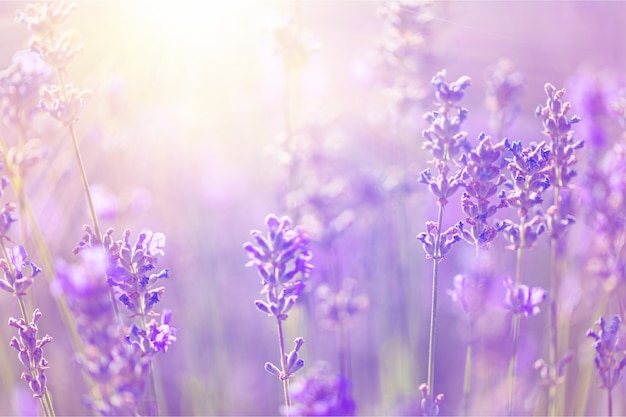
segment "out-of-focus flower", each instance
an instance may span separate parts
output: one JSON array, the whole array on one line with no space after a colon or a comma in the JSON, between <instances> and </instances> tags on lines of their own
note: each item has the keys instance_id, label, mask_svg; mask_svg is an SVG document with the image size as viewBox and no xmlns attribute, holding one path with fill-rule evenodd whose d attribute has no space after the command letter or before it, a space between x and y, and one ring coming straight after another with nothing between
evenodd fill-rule
<instances>
[{"instance_id":1,"label":"out-of-focus flower","mask_svg":"<svg viewBox=\"0 0 626 417\"><path fill-rule=\"evenodd\" d=\"M459 274L454 277L454 289L446 291L451 297L453 301L458 303L466 314L473 319L484 310L486 303L488 284L486 279L479 274Z\"/></svg>"},{"instance_id":2,"label":"out-of-focus flower","mask_svg":"<svg viewBox=\"0 0 626 417\"><path fill-rule=\"evenodd\" d=\"M595 324L601 329L597 332L592 329L588 329L587 336L594 339L593 346L595 350L595 356L594 361L597 372L601 382L601 387L610 391L622 380L622 371L626 364L626 358L624 355L624 346L621 340L619 330L621 322L619 316L615 315L607 329L606 322L602 316Z\"/></svg>"},{"instance_id":3,"label":"out-of-focus flower","mask_svg":"<svg viewBox=\"0 0 626 417\"><path fill-rule=\"evenodd\" d=\"M47 391L45 370L48 369L48 362L43 356L43 347L52 341L52 336L46 335L41 339L37 339L38 328L36 322L41 318L42 314L39 309L34 309L32 322L28 323L22 318L18 319L12 318L9 319L9 325L18 329L19 338L13 337L9 345L18 351L18 358L26 370L22 373L22 378L28 383L34 397L43 397Z\"/></svg>"},{"instance_id":4,"label":"out-of-focus flower","mask_svg":"<svg viewBox=\"0 0 626 417\"><path fill-rule=\"evenodd\" d=\"M78 33L72 30L65 30L54 36L33 36L30 45L32 50L38 53L44 61L52 67L60 71L64 71L83 48L83 44Z\"/></svg>"},{"instance_id":5,"label":"out-of-focus flower","mask_svg":"<svg viewBox=\"0 0 626 417\"><path fill-rule=\"evenodd\" d=\"M433 30L433 13L436 3L430 0L393 0L382 2L378 10L384 25L383 34L378 48L379 66L385 95L390 101L394 109L402 114L408 113L410 109L421 103L428 95L428 87L420 81L424 78L427 65L433 58L435 51L430 40Z\"/></svg>"},{"instance_id":6,"label":"out-of-focus flower","mask_svg":"<svg viewBox=\"0 0 626 417\"><path fill-rule=\"evenodd\" d=\"M16 14L16 20L21 23L25 24L29 30L37 34L44 35L48 35L52 33L66 20L69 15L75 8L77 4L64 1L46 1L44 2L30 3L25 6L24 10L19 10Z\"/></svg>"},{"instance_id":7,"label":"out-of-focus flower","mask_svg":"<svg viewBox=\"0 0 626 417\"><path fill-rule=\"evenodd\" d=\"M344 279L341 284L341 288L335 293L328 284L323 284L319 285L315 292L317 301L317 311L323 323L332 328L349 325L353 317L359 313L365 311L369 306L369 298L364 294L355 295L355 291L357 283L355 279Z\"/></svg>"},{"instance_id":8,"label":"out-of-focus flower","mask_svg":"<svg viewBox=\"0 0 626 417\"><path fill-rule=\"evenodd\" d=\"M29 51L19 51L14 54L11 65L0 73L0 109L3 119L6 124L25 124L28 119L39 109L37 105L39 101L42 88L49 79L51 75L51 69L36 53Z\"/></svg>"},{"instance_id":9,"label":"out-of-focus flower","mask_svg":"<svg viewBox=\"0 0 626 417\"><path fill-rule=\"evenodd\" d=\"M4 272L3 278L0 281L0 288L17 296L25 296L28 289L33 283L33 278L41 272L41 269L33 263L26 260L27 255L26 250L19 245L8 251L8 261L4 258L0 259L0 267Z\"/></svg>"},{"instance_id":10,"label":"out-of-focus flower","mask_svg":"<svg viewBox=\"0 0 626 417\"><path fill-rule=\"evenodd\" d=\"M351 382L341 375L332 373L329 363L323 362L315 362L307 371L305 375L294 380L290 387L292 399L291 415L298 416L351 416L355 414L356 405L350 393L351 389ZM282 414L286 414L286 410L282 409Z\"/></svg>"},{"instance_id":11,"label":"out-of-focus flower","mask_svg":"<svg viewBox=\"0 0 626 417\"><path fill-rule=\"evenodd\" d=\"M491 68L487 76L487 88L485 102L487 108L490 113L490 127L497 138L502 136L504 131L512 124L519 110L518 100L523 86L524 79L521 73L515 69L513 62L507 59L500 59L495 66Z\"/></svg>"},{"instance_id":12,"label":"out-of-focus flower","mask_svg":"<svg viewBox=\"0 0 626 417\"><path fill-rule=\"evenodd\" d=\"M119 214L120 210L118 199L106 186L99 184L92 184L90 187L92 197L97 217L102 220L112 220Z\"/></svg>"},{"instance_id":13,"label":"out-of-focus flower","mask_svg":"<svg viewBox=\"0 0 626 417\"><path fill-rule=\"evenodd\" d=\"M91 95L90 91L85 89L80 91L68 84L63 91L59 86L53 86L49 88L44 88L43 93L43 97L40 102L41 108L51 117L59 122L60 126L69 126L78 120L87 100Z\"/></svg>"},{"instance_id":14,"label":"out-of-focus flower","mask_svg":"<svg viewBox=\"0 0 626 417\"><path fill-rule=\"evenodd\" d=\"M536 315L540 313L539 305L546 299L546 291L540 287L530 287L523 284L519 285L515 285L511 279L507 277L504 281L503 284L506 289L506 293L504 303L506 309L512 314L523 314L527 317L532 315Z\"/></svg>"}]
</instances>

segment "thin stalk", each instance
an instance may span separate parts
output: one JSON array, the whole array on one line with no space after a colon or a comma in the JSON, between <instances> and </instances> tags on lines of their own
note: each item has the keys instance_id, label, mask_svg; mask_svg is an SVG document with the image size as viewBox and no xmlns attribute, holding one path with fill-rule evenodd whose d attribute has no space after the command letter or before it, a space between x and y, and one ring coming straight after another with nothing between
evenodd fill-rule
<instances>
[{"instance_id":1,"label":"thin stalk","mask_svg":"<svg viewBox=\"0 0 626 417\"><path fill-rule=\"evenodd\" d=\"M155 381L152 361L150 361L148 369L147 380L147 390L142 396L140 406L140 410L143 416L155 416L159 415L159 407L156 392L156 385ZM145 318L145 311L143 302L140 302L139 305L142 328L147 331L147 326Z\"/></svg>"},{"instance_id":2,"label":"thin stalk","mask_svg":"<svg viewBox=\"0 0 626 417\"><path fill-rule=\"evenodd\" d=\"M429 398L429 406L433 404L435 396L434 383L435 353L436 321L437 298L438 272L439 262L441 258L441 253L440 249L441 243L441 230L444 210L442 204L438 204L438 211L437 232L434 249L433 258L432 290L431 303L430 329L429 340L428 367L428 378L427 378Z\"/></svg>"},{"instance_id":3,"label":"thin stalk","mask_svg":"<svg viewBox=\"0 0 626 417\"><path fill-rule=\"evenodd\" d=\"M554 380L550 381L548 392L548 412L551 417L556 416L557 406L556 397L557 393L556 378L556 364L558 353L558 333L557 300L559 288L558 239L554 235L550 241L550 290L549 294L550 300L549 313L549 354L548 361L550 374L554 373ZM562 181L561 180L561 172L560 167L557 167L556 172L557 179L554 194L554 204L556 207L556 222L558 224L561 198L560 194Z\"/></svg>"},{"instance_id":4,"label":"thin stalk","mask_svg":"<svg viewBox=\"0 0 626 417\"><path fill-rule=\"evenodd\" d=\"M464 404L464 415L469 417L470 413L471 404L472 376L472 369L473 347L474 343L475 321L474 319L470 318L469 323L469 341L466 348L466 357L465 361L464 382L463 390Z\"/></svg>"},{"instance_id":5,"label":"thin stalk","mask_svg":"<svg viewBox=\"0 0 626 417\"><path fill-rule=\"evenodd\" d=\"M277 319L277 327L278 333L279 347L281 358L282 375L281 378L283 382L283 387L285 402L286 407L287 417L291 417L291 404L289 392L289 383L288 378L286 378L287 367L285 350L284 337L282 322L280 319Z\"/></svg>"},{"instance_id":6,"label":"thin stalk","mask_svg":"<svg viewBox=\"0 0 626 417\"><path fill-rule=\"evenodd\" d=\"M608 389L608 394L607 398L608 402L608 416L611 417L612 417L613 413L612 398L612 389Z\"/></svg>"},{"instance_id":7,"label":"thin stalk","mask_svg":"<svg viewBox=\"0 0 626 417\"><path fill-rule=\"evenodd\" d=\"M549 320L550 329L549 344L549 367L550 373L556 373L556 367L558 343L557 310L558 279L557 250L558 240L554 237L551 241L551 278L550 297ZM548 411L550 416L556 416L556 393L557 387L555 381L550 381L548 393ZM558 375L553 375L555 379Z\"/></svg>"},{"instance_id":8,"label":"thin stalk","mask_svg":"<svg viewBox=\"0 0 626 417\"><path fill-rule=\"evenodd\" d=\"M513 349L509 369L509 390L508 415L513 415L514 411L515 395L515 385L517 374L517 356L520 327L521 324L520 315L514 312L512 319L512 327ZM522 265L523 251L525 244L525 216L522 215L519 227L520 231L520 238L517 250L515 287L517 288L521 285Z\"/></svg>"}]
</instances>

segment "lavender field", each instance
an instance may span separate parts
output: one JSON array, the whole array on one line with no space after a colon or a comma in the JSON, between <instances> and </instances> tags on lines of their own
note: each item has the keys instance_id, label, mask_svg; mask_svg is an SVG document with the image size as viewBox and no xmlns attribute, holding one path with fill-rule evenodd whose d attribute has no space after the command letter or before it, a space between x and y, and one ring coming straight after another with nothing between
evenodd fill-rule
<instances>
[{"instance_id":1,"label":"lavender field","mask_svg":"<svg viewBox=\"0 0 626 417\"><path fill-rule=\"evenodd\" d=\"M498 1L137 0L24 2L0 1L0 317L6 324L0 326L0 415L342 416L467 415L625 415L626 313L626 2L559 1Z\"/></svg>"}]
</instances>

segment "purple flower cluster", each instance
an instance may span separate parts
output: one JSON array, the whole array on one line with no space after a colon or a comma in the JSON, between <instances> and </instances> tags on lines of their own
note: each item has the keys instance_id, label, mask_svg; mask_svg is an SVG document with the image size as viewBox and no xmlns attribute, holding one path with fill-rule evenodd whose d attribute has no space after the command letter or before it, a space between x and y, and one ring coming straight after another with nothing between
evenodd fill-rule
<instances>
[{"instance_id":1,"label":"purple flower cluster","mask_svg":"<svg viewBox=\"0 0 626 417\"><path fill-rule=\"evenodd\" d=\"M31 262L26 260L27 254L23 246L18 245L8 252L8 260L4 258L0 259L0 268L5 272L0 282L0 289L8 292L16 296L21 297L26 295L28 289L32 286L34 277L41 273L41 268Z\"/></svg>"},{"instance_id":2,"label":"purple flower cluster","mask_svg":"<svg viewBox=\"0 0 626 417\"><path fill-rule=\"evenodd\" d=\"M45 394L47 388L46 384L47 380L45 372L48 367L48 362L43 356L43 347L52 341L52 337L46 335L40 339L37 338L38 329L36 322L41 318L42 314L39 309L34 309L32 322L28 323L22 318L18 319L12 318L9 319L9 325L18 329L19 338L13 337L9 345L18 351L18 358L26 370L22 373L22 378L28 383L34 397L42 398Z\"/></svg>"},{"instance_id":3,"label":"purple flower cluster","mask_svg":"<svg viewBox=\"0 0 626 417\"><path fill-rule=\"evenodd\" d=\"M532 287L522 284L516 286L510 278L505 278L503 283L506 290L505 301L505 308L512 314L522 314L527 317L539 314L540 310L539 306L546 298L546 291L540 287Z\"/></svg>"},{"instance_id":4,"label":"purple flower cluster","mask_svg":"<svg viewBox=\"0 0 626 417\"><path fill-rule=\"evenodd\" d=\"M40 99L41 90L49 80L51 75L50 67L45 63L37 53L30 51L21 51L14 54L11 65L0 73L0 109L4 122L8 125L15 124L24 127L27 121L39 110L37 106Z\"/></svg>"},{"instance_id":5,"label":"purple flower cluster","mask_svg":"<svg viewBox=\"0 0 626 417\"><path fill-rule=\"evenodd\" d=\"M489 136L482 133L479 137L479 143L477 147L469 152L462 155L461 162L464 166L462 173L462 181L465 189L461 199L461 207L466 216L466 223L470 226L467 230L463 221L457 224L461 237L469 243L480 248L488 248L490 244L496 237L503 227L501 222L490 223L489 219L493 217L497 211L509 205L500 187L506 182L506 178L501 172L506 165L504 141L493 145ZM500 200L497 204L493 204L490 199L496 196Z\"/></svg>"},{"instance_id":6,"label":"purple flower cluster","mask_svg":"<svg viewBox=\"0 0 626 417\"><path fill-rule=\"evenodd\" d=\"M81 367L98 389L99 395L86 400L89 407L102 415L132 415L139 412L142 399L145 393L151 361L157 352L166 351L169 344L175 340L175 329L169 325L170 312L164 310L161 324L151 321L146 332L134 324L128 327L118 322L110 297L110 288L105 279L105 275L109 264L109 258L100 247L88 248L84 247L79 254L81 262L69 265L59 261L56 270L57 278L56 282L57 290L65 296L72 311L83 346L83 351L78 353L77 359ZM148 350L144 347L148 343L152 348Z\"/></svg>"},{"instance_id":7,"label":"purple flower cluster","mask_svg":"<svg viewBox=\"0 0 626 417\"><path fill-rule=\"evenodd\" d=\"M279 378L284 384L286 405L289 409L289 397L287 380L304 366L304 361L298 353L304 342L300 336L296 339L294 348L290 353L285 352L282 322L288 318L288 313L294 306L305 286L305 282L308 278L313 267L310 262L312 255L309 249L309 240L303 229L297 226L293 229L291 221L288 217L279 218L274 215L268 215L265 222L269 230L267 236L263 236L262 231L254 230L250 232L254 239L254 243L248 242L243 245L244 250L248 253L249 260L246 266L255 266L261 278L262 292L266 294L266 301L256 300L255 304L258 310L270 316L276 318L279 337L279 345L281 360L279 367L269 362L265 362L265 370Z\"/></svg>"},{"instance_id":8,"label":"purple flower cluster","mask_svg":"<svg viewBox=\"0 0 626 417\"><path fill-rule=\"evenodd\" d=\"M92 94L87 90L79 90L63 82L63 75L67 68L74 60L82 48L82 43L77 33L71 30L61 30L60 26L66 21L69 15L75 9L75 4L59 1L28 4L25 8L17 13L17 21L25 24L32 33L29 47L35 52L51 67L58 73L60 84L44 88L40 106L52 118L58 121L61 126L69 126L79 119L87 98Z\"/></svg>"},{"instance_id":9,"label":"purple flower cluster","mask_svg":"<svg viewBox=\"0 0 626 417\"><path fill-rule=\"evenodd\" d=\"M261 278L262 293L266 293L267 301L256 300L255 304L260 311L279 320L287 319L288 313L295 304L305 286L305 281L308 277L313 267L310 262L312 256L308 247L309 241L303 229L299 227L292 228L291 221L288 217L279 218L274 215L268 215L266 221L269 231L268 236L263 236L262 232L254 229L251 233L254 238L254 243L248 242L244 244L244 248L247 252L250 259L246 266L255 266Z\"/></svg>"},{"instance_id":10,"label":"purple flower cluster","mask_svg":"<svg viewBox=\"0 0 626 417\"><path fill-rule=\"evenodd\" d=\"M595 356L594 361L597 372L601 382L601 387L610 391L622 380L622 371L626 364L626 357L624 354L624 347L621 340L619 331L621 320L616 314L612 319L608 327L604 318L600 317L596 324L600 329L598 332L591 329L587 332L587 336L594 339L593 346L595 350Z\"/></svg>"},{"instance_id":11,"label":"purple flower cluster","mask_svg":"<svg viewBox=\"0 0 626 417\"><path fill-rule=\"evenodd\" d=\"M490 115L489 125L496 137L502 137L503 133L513 122L519 111L519 105L517 101L521 93L524 81L524 78L520 72L516 70L513 62L507 59L500 59L494 67L490 69L487 80L485 103Z\"/></svg>"},{"instance_id":12,"label":"purple flower cluster","mask_svg":"<svg viewBox=\"0 0 626 417\"><path fill-rule=\"evenodd\" d=\"M306 374L295 380L292 385L292 392L293 404L291 410L291 415L296 416L350 416L354 415L356 408L355 402L350 395L351 387L349 382L346 378L339 374L334 374L331 369L329 364L325 362L316 362L307 370Z\"/></svg>"},{"instance_id":13,"label":"purple flower cluster","mask_svg":"<svg viewBox=\"0 0 626 417\"><path fill-rule=\"evenodd\" d=\"M357 281L353 279L344 279L338 292L334 292L328 284L322 284L318 286L315 292L316 296L318 316L325 325L331 328L338 328L342 326L349 325L355 315L366 310L369 306L369 299L366 294L354 294L357 285Z\"/></svg>"},{"instance_id":14,"label":"purple flower cluster","mask_svg":"<svg viewBox=\"0 0 626 417\"><path fill-rule=\"evenodd\" d=\"M158 256L164 256L165 235L161 233L154 233L149 230L140 233L134 245L130 241L131 230L126 229L121 240L114 240L113 236L114 230L109 228L102 237L102 241L107 259L105 274L108 285L114 289L119 302L127 308L130 318L139 318L141 324L137 328L134 324L131 333L139 338L142 342L143 348L155 352L167 350L167 345L176 340L175 335L175 328L169 326L171 311L164 310L161 326L154 322L146 323L147 318L158 314L153 311L155 306L162 298L165 288L158 285L161 279L169 277L169 272L167 268L155 273ZM84 226L86 233L74 252L78 253L92 246L97 239L89 226Z\"/></svg>"}]
</instances>

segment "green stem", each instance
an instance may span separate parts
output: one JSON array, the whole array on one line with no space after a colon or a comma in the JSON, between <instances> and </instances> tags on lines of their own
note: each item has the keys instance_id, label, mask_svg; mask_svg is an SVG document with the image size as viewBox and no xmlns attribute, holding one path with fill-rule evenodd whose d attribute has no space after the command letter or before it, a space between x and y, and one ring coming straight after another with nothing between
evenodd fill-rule
<instances>
[{"instance_id":1,"label":"green stem","mask_svg":"<svg viewBox=\"0 0 626 417\"><path fill-rule=\"evenodd\" d=\"M430 327L429 342L428 365L428 379L427 379L429 398L429 408L434 402L435 395L434 384L435 352L436 322L437 296L438 276L438 268L441 257L441 252L440 248L441 244L441 229L444 209L442 204L438 204L439 209L438 211L437 232L434 249L433 258L432 290L431 303Z\"/></svg>"}]
</instances>

